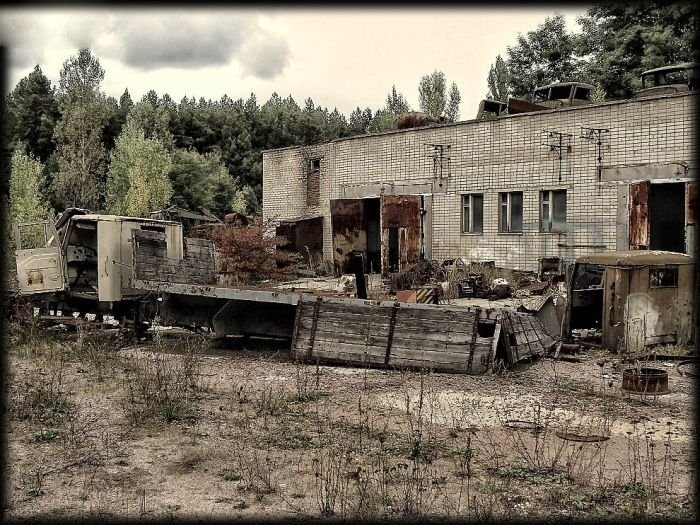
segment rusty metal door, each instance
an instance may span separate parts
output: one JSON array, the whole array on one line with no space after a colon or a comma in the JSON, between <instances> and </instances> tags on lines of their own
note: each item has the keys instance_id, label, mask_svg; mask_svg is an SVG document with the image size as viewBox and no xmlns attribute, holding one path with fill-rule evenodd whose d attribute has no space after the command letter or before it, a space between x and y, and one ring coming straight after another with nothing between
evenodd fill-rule
<instances>
[{"instance_id":1,"label":"rusty metal door","mask_svg":"<svg viewBox=\"0 0 700 525\"><path fill-rule=\"evenodd\" d=\"M330 201L333 252L335 267L344 273L349 271L352 252L357 251L367 252L367 233L364 228L365 223L363 202L359 199L334 199Z\"/></svg>"},{"instance_id":2,"label":"rusty metal door","mask_svg":"<svg viewBox=\"0 0 700 525\"><path fill-rule=\"evenodd\" d=\"M53 223L45 220L19 224L14 225L14 233L16 249L15 254L19 289L21 294L31 294L61 291L65 289L65 269L59 239Z\"/></svg>"},{"instance_id":3,"label":"rusty metal door","mask_svg":"<svg viewBox=\"0 0 700 525\"><path fill-rule=\"evenodd\" d=\"M636 184L630 184L629 227L629 247L633 250L649 249L650 235L649 206L648 207L650 181L644 181Z\"/></svg>"},{"instance_id":4,"label":"rusty metal door","mask_svg":"<svg viewBox=\"0 0 700 525\"><path fill-rule=\"evenodd\" d=\"M418 262L420 256L421 224L420 196L412 195L382 195L380 199L380 210L382 234L382 274L387 275L390 270L399 271ZM398 236L398 242L395 267L390 268L390 240Z\"/></svg>"}]
</instances>

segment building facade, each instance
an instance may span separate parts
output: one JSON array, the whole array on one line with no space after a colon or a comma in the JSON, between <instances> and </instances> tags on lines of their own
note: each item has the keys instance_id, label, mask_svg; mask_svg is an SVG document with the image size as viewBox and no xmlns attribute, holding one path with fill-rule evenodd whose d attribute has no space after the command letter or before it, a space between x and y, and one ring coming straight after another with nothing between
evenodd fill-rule
<instances>
[{"instance_id":1,"label":"building facade","mask_svg":"<svg viewBox=\"0 0 700 525\"><path fill-rule=\"evenodd\" d=\"M301 228L310 220L318 226L305 231L322 232L322 239L296 239L296 247L316 242L324 258L333 260L338 269L346 270L352 253L363 252L368 271L395 272L423 257L440 261L458 257L474 262L494 261L497 266L537 271L540 257L558 257L564 264L589 253L620 249L659 249L694 254L696 174L697 170L694 122L698 93L686 93L556 109L339 139L324 144L268 150L263 153L263 219Z\"/></svg>"}]
</instances>

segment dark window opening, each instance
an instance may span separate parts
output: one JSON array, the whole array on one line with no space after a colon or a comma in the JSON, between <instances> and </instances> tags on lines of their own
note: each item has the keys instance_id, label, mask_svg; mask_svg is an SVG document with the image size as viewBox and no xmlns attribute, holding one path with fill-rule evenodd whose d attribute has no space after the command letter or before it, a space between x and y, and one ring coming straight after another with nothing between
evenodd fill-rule
<instances>
[{"instance_id":1,"label":"dark window opening","mask_svg":"<svg viewBox=\"0 0 700 525\"><path fill-rule=\"evenodd\" d=\"M549 98L552 100L565 99L569 99L571 92L572 86L567 85L565 86L555 86L550 89L550 93Z\"/></svg>"},{"instance_id":2,"label":"dark window opening","mask_svg":"<svg viewBox=\"0 0 700 525\"><path fill-rule=\"evenodd\" d=\"M591 89L582 87L576 87L574 97L574 99L579 100L585 100L587 101L591 99Z\"/></svg>"},{"instance_id":3,"label":"dark window opening","mask_svg":"<svg viewBox=\"0 0 700 525\"><path fill-rule=\"evenodd\" d=\"M165 231L165 226L155 225L141 225L140 229L146 231L151 231L164 233Z\"/></svg>"},{"instance_id":4,"label":"dark window opening","mask_svg":"<svg viewBox=\"0 0 700 525\"><path fill-rule=\"evenodd\" d=\"M650 267L650 288L678 287L678 267Z\"/></svg>"},{"instance_id":5,"label":"dark window opening","mask_svg":"<svg viewBox=\"0 0 700 525\"><path fill-rule=\"evenodd\" d=\"M388 243L388 258L389 272L398 272L399 268L399 228L388 228L389 236Z\"/></svg>"},{"instance_id":6,"label":"dark window opening","mask_svg":"<svg viewBox=\"0 0 700 525\"><path fill-rule=\"evenodd\" d=\"M311 159L310 162L310 171L311 173L320 171L320 159Z\"/></svg>"},{"instance_id":7,"label":"dark window opening","mask_svg":"<svg viewBox=\"0 0 700 525\"><path fill-rule=\"evenodd\" d=\"M651 184L649 191L649 214L650 230L649 249L685 253L685 183L663 183L661 184Z\"/></svg>"},{"instance_id":8,"label":"dark window opening","mask_svg":"<svg viewBox=\"0 0 700 525\"><path fill-rule=\"evenodd\" d=\"M602 281L604 270L603 266L592 264L577 264L577 270L573 280L573 290L584 290L594 288L602 288Z\"/></svg>"}]
</instances>

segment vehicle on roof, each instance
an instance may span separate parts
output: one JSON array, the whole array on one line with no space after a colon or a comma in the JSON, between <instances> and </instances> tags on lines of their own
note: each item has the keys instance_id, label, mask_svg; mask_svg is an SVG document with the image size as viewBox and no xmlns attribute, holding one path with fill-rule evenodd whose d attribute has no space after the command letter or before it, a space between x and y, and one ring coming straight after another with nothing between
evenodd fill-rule
<instances>
[{"instance_id":1,"label":"vehicle on roof","mask_svg":"<svg viewBox=\"0 0 700 525\"><path fill-rule=\"evenodd\" d=\"M687 62L657 68L644 71L641 75L642 88L635 93L635 98L677 93L696 90L698 89L698 72L700 64L693 62Z\"/></svg>"}]
</instances>

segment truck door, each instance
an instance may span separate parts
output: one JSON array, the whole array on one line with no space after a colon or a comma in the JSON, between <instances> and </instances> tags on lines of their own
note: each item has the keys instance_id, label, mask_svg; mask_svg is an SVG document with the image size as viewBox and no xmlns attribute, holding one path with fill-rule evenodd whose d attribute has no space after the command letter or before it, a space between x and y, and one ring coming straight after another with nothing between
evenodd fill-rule
<instances>
[{"instance_id":1,"label":"truck door","mask_svg":"<svg viewBox=\"0 0 700 525\"><path fill-rule=\"evenodd\" d=\"M25 295L61 291L65 289L65 275L64 262L57 233L52 222L45 220L26 223L22 223L14 225L14 235L16 247L15 252L18 282L20 293Z\"/></svg>"}]
</instances>

